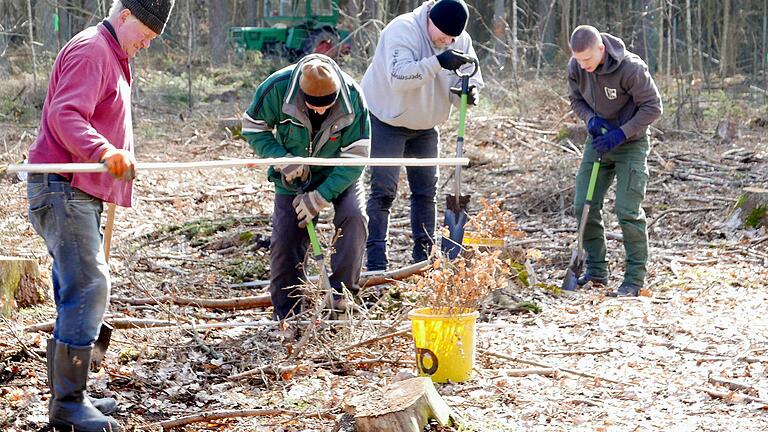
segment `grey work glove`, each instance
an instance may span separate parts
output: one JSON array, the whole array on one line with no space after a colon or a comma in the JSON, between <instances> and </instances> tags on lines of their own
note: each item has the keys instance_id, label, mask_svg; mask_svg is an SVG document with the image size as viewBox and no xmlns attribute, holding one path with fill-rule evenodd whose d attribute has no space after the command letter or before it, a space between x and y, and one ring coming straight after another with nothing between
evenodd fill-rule
<instances>
[{"instance_id":1,"label":"grey work glove","mask_svg":"<svg viewBox=\"0 0 768 432\"><path fill-rule=\"evenodd\" d=\"M302 164L285 164L274 167L276 171L281 172L286 182L290 184L296 179L301 179L302 181L306 181L309 175L309 169L306 165ZM292 154L288 153L283 157L290 158L294 157Z\"/></svg>"},{"instance_id":2,"label":"grey work glove","mask_svg":"<svg viewBox=\"0 0 768 432\"><path fill-rule=\"evenodd\" d=\"M316 217L322 209L329 207L331 204L327 201L316 190L305 193L296 196L293 201L293 206L297 215L298 225L301 228L305 228L308 222Z\"/></svg>"},{"instance_id":3,"label":"grey work glove","mask_svg":"<svg viewBox=\"0 0 768 432\"><path fill-rule=\"evenodd\" d=\"M479 99L479 92L475 84L470 84L468 88L467 99L467 105L477 106ZM450 89L451 93L461 96L461 87L453 87Z\"/></svg>"}]
</instances>

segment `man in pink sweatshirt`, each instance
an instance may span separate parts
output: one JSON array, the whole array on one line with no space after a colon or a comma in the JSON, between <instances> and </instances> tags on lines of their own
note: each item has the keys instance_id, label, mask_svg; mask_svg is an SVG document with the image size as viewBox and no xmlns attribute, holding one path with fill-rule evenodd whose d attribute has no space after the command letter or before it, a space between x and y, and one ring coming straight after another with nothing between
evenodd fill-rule
<instances>
[{"instance_id":1,"label":"man in pink sweatshirt","mask_svg":"<svg viewBox=\"0 0 768 432\"><path fill-rule=\"evenodd\" d=\"M48 340L47 359L49 386L53 395L49 405L49 424L55 428L83 431L119 431L121 426L108 414L116 410L116 401L110 398L92 399L87 395L86 387L93 346L99 333L107 306L110 288L109 270L105 259L100 228L104 201L126 207L131 206L134 166L131 106L131 69L128 61L163 32L175 0L114 0L108 18L97 25L86 29L70 40L58 55L52 70L37 140L29 152L29 163L55 163L104 162L109 173L49 174L29 174L28 180L29 218L36 231L42 236L53 259L52 276L57 315L52 339Z\"/></svg>"}]
</instances>

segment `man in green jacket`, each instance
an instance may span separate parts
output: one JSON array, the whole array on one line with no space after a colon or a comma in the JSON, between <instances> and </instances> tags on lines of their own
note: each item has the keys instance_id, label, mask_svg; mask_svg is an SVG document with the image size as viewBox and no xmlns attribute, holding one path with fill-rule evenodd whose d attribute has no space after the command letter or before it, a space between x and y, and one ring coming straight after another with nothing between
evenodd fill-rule
<instances>
[{"instance_id":1,"label":"man in green jacket","mask_svg":"<svg viewBox=\"0 0 768 432\"><path fill-rule=\"evenodd\" d=\"M593 162L601 157L601 164L584 234L584 247L587 254L587 271L577 284L606 285L608 275L608 267L606 259L606 243L601 215L604 198L615 176L617 184L616 189L615 212L621 228L626 255L624 279L618 288L608 294L615 296L637 296L644 283L648 258L648 241L645 214L641 204L645 196L648 177L647 158L650 150L647 129L662 113L662 104L659 92L644 61L637 55L627 51L622 40L606 33L599 33L595 27L583 25L575 29L570 38L572 57L567 66L571 108L587 125L588 135L576 181L575 214L580 219L585 200Z\"/></svg>"},{"instance_id":2,"label":"man in green jacket","mask_svg":"<svg viewBox=\"0 0 768 432\"><path fill-rule=\"evenodd\" d=\"M257 89L251 104L243 116L242 134L259 157L272 158L285 157L364 158L370 155L370 121L367 107L361 91L355 80L341 70L333 60L321 54L313 54L272 74ZM341 293L343 287L355 294L359 289L358 284L367 234L367 217L365 212L364 191L359 181L364 166L310 166L298 164L269 167L268 178L275 183L276 192L273 216L273 230L270 244L271 278L270 291L275 319L281 320L302 311L302 301L300 287L305 276L302 266L308 247L307 222L316 218L320 211L333 205L335 226L340 235L334 245L335 252L331 257L331 284L335 290L334 310L344 303Z\"/></svg>"}]
</instances>

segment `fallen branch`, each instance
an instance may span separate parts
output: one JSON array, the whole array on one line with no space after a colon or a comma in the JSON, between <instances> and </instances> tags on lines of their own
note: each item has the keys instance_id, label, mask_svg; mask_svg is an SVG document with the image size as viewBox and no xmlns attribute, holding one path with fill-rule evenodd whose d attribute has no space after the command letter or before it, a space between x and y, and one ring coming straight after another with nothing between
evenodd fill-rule
<instances>
[{"instance_id":1,"label":"fallen branch","mask_svg":"<svg viewBox=\"0 0 768 432\"><path fill-rule=\"evenodd\" d=\"M363 272L360 277L359 284L361 288L390 283L394 281L401 280L422 272L428 267L430 261L423 261L409 266L387 272L377 271ZM268 286L271 282L268 280L260 280L236 284L229 285L229 288L244 288ZM307 278L308 282L317 283L318 279L318 275L314 275Z\"/></svg>"},{"instance_id":2,"label":"fallen branch","mask_svg":"<svg viewBox=\"0 0 768 432\"><path fill-rule=\"evenodd\" d=\"M543 368L552 369L578 376L599 379L599 380L616 384L631 385L632 384L614 380L594 374L579 371L555 366L535 361L528 360L517 357L514 357L492 352L485 350L481 350L480 353L489 356L496 357L515 362Z\"/></svg>"},{"instance_id":3,"label":"fallen branch","mask_svg":"<svg viewBox=\"0 0 768 432\"><path fill-rule=\"evenodd\" d=\"M610 352L614 349L610 347L607 348L596 350L567 351L537 351L531 352L528 354L537 355L583 355L602 354Z\"/></svg>"},{"instance_id":4,"label":"fallen branch","mask_svg":"<svg viewBox=\"0 0 768 432\"><path fill-rule=\"evenodd\" d=\"M265 373L269 373L279 377L283 376L286 373L293 373L303 368L307 368L309 366L300 364L285 366L281 366L273 364L267 365L251 369L235 375L230 376L228 379L231 381L236 381L245 378L251 377L255 375L261 375Z\"/></svg>"},{"instance_id":5,"label":"fallen branch","mask_svg":"<svg viewBox=\"0 0 768 432\"><path fill-rule=\"evenodd\" d=\"M710 207L690 208L672 208L662 211L653 219L647 224L647 228L651 227L660 220L665 217L669 214L674 213L687 213L705 211L712 211L721 210L723 207L708 206Z\"/></svg>"},{"instance_id":6,"label":"fallen branch","mask_svg":"<svg viewBox=\"0 0 768 432\"><path fill-rule=\"evenodd\" d=\"M364 346L383 340L394 338L398 336L406 335L410 332L410 328L397 331L377 336L354 344L346 346L340 349L339 352L343 352Z\"/></svg>"},{"instance_id":7,"label":"fallen branch","mask_svg":"<svg viewBox=\"0 0 768 432\"><path fill-rule=\"evenodd\" d=\"M522 377L531 375L552 376L556 376L559 370L555 368L528 368L526 369L512 369L503 371L507 376L514 377Z\"/></svg>"},{"instance_id":8,"label":"fallen branch","mask_svg":"<svg viewBox=\"0 0 768 432\"><path fill-rule=\"evenodd\" d=\"M281 409L246 409L242 410L227 410L206 412L159 422L152 425L155 427L160 427L164 430L172 429L198 422L204 422L225 419L249 417L272 416L288 415L296 417L311 417L329 419L334 419L337 417L329 413L316 413L292 411Z\"/></svg>"},{"instance_id":9,"label":"fallen branch","mask_svg":"<svg viewBox=\"0 0 768 432\"><path fill-rule=\"evenodd\" d=\"M128 318L114 318L105 320L116 329L159 329L171 327L182 329L192 329L191 325L187 325L174 321L166 321L146 319ZM239 327L273 327L278 325L279 321L250 321L246 322L229 322L198 324L193 327L196 329L217 329ZM389 326L393 325L393 321L387 320L323 320L320 324L331 326L345 326L366 324L367 325ZM49 321L28 326L24 328L24 332L52 332L54 325L54 321ZM312 325L317 325L316 322L305 320L299 321L288 321L292 324L301 326Z\"/></svg>"},{"instance_id":10,"label":"fallen branch","mask_svg":"<svg viewBox=\"0 0 768 432\"><path fill-rule=\"evenodd\" d=\"M272 306L270 294L255 296L218 299L210 299L167 295L151 298L141 298L111 297L112 302L134 305L153 305L169 303L182 306L192 306L210 309L229 310L235 310L259 308L266 308Z\"/></svg>"},{"instance_id":11,"label":"fallen branch","mask_svg":"<svg viewBox=\"0 0 768 432\"><path fill-rule=\"evenodd\" d=\"M401 280L414 275L419 274L426 270L430 264L430 260L425 260L402 268L379 274L373 274L370 276L360 279L360 284L361 288L390 283L394 281Z\"/></svg>"},{"instance_id":12,"label":"fallen branch","mask_svg":"<svg viewBox=\"0 0 768 432\"><path fill-rule=\"evenodd\" d=\"M761 403L759 404L768 405L768 400L754 397L738 393L732 392L727 392L719 391L714 389L703 387L696 387L693 389L704 392L708 394L713 397L721 399L731 403L752 402Z\"/></svg>"},{"instance_id":13,"label":"fallen branch","mask_svg":"<svg viewBox=\"0 0 768 432\"><path fill-rule=\"evenodd\" d=\"M731 389L736 391L740 390L747 391L756 391L751 385L744 383L736 381L731 380L725 377L719 376L710 376L708 380L711 384L723 385Z\"/></svg>"}]
</instances>

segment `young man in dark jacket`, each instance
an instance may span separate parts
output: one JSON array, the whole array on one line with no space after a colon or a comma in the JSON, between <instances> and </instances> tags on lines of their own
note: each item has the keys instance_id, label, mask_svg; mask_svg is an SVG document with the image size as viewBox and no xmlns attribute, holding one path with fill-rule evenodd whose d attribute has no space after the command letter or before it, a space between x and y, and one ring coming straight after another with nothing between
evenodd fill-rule
<instances>
[{"instance_id":1,"label":"young man in dark jacket","mask_svg":"<svg viewBox=\"0 0 768 432\"><path fill-rule=\"evenodd\" d=\"M585 200L593 162L601 157L601 164L584 234L584 247L587 254L587 272L578 281L579 285L603 285L607 284L608 270L606 258L606 243L601 215L605 195L615 177L617 182L615 205L615 213L622 231L626 257L626 264L623 282L609 296L637 296L644 283L648 258L648 241L645 214L641 204L645 196L648 177L647 159L650 149L647 128L662 114L662 103L659 92L644 61L637 55L627 51L622 40L606 33L599 33L595 27L582 25L575 29L570 38L572 57L567 66L571 108L587 125L588 135L576 180L575 215L580 219Z\"/></svg>"},{"instance_id":2,"label":"young man in dark jacket","mask_svg":"<svg viewBox=\"0 0 768 432\"><path fill-rule=\"evenodd\" d=\"M321 54L313 54L272 74L257 89L251 104L243 116L243 135L258 156L268 158L287 157L364 158L370 155L370 120L365 101L357 83L330 58ZM299 288L305 276L302 265L308 248L307 222L316 218L322 209L334 206L334 225L341 235L334 245L335 252L331 257L331 284L337 292L334 296L334 309L343 309L342 286L355 293L360 289L358 285L367 233L367 218L364 207L364 191L359 180L364 166L312 166L290 164L270 168L267 175L276 187L271 242L271 280L270 291L275 318L281 320L302 310L302 301Z\"/></svg>"},{"instance_id":3,"label":"young man in dark jacket","mask_svg":"<svg viewBox=\"0 0 768 432\"><path fill-rule=\"evenodd\" d=\"M130 207L132 200L132 181L134 165L131 107L131 70L129 61L163 31L175 0L114 0L108 18L97 25L86 29L71 39L59 53L53 66L37 139L29 152L29 163L71 163L104 161L110 173L32 174L28 176L29 218L34 228L44 239L53 261L52 276L57 315L52 339L48 341L47 353L48 375L52 398L49 404L49 423L57 429L85 431L118 431L121 426L111 417L104 416L116 409L116 400L109 398L91 399L85 391L94 343L99 333L107 306L110 289L109 269L104 254L100 224L104 202Z\"/></svg>"}]
</instances>

